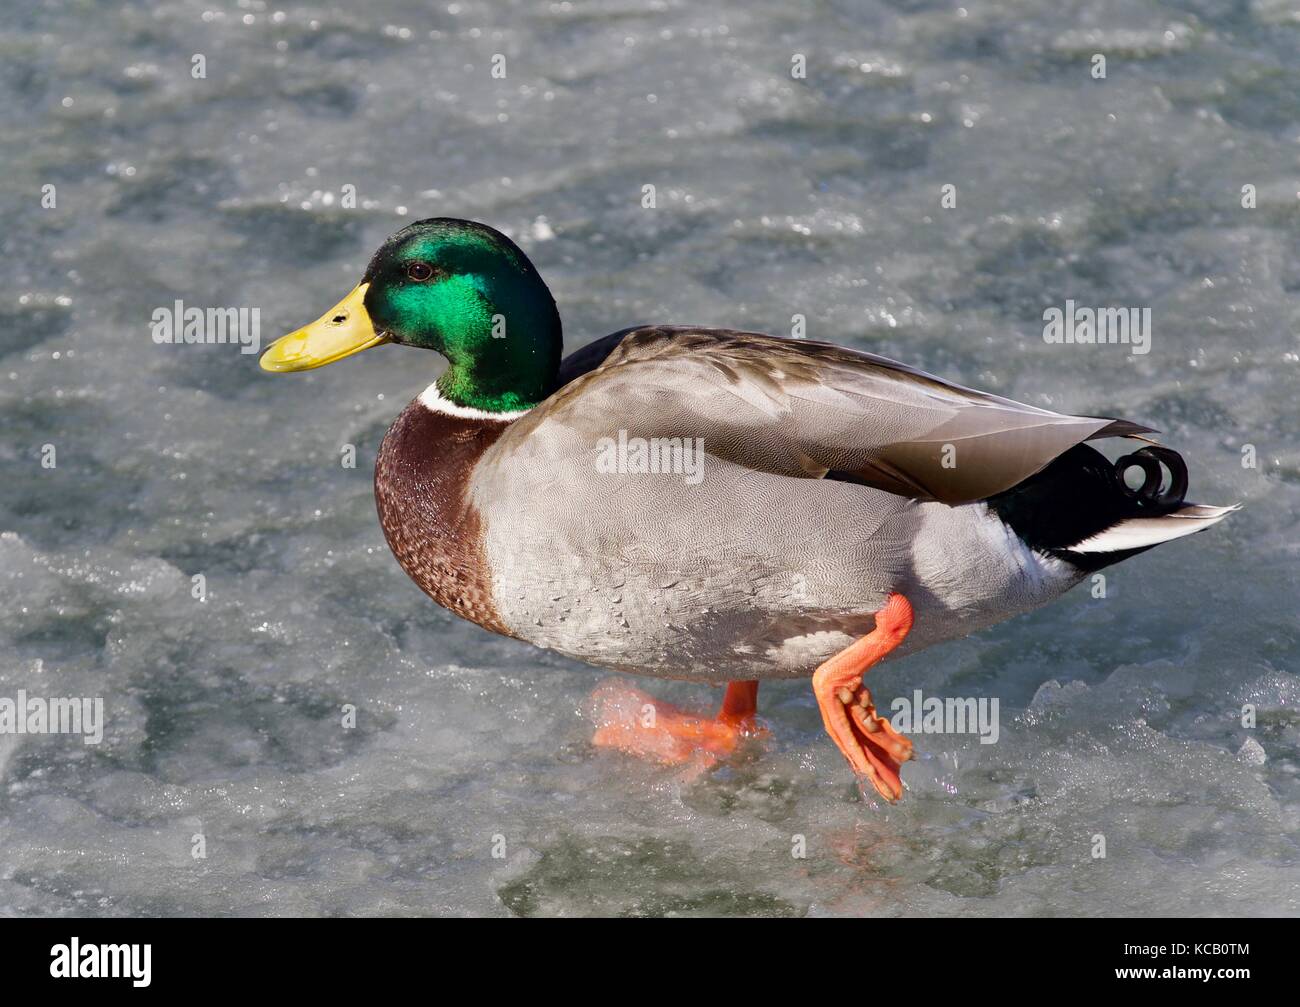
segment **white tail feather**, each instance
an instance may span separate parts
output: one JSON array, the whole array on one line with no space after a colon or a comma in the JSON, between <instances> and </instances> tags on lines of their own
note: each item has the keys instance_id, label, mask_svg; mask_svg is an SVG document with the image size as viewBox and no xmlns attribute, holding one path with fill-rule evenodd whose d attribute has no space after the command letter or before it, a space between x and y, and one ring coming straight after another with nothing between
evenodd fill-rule
<instances>
[{"instance_id":1,"label":"white tail feather","mask_svg":"<svg viewBox=\"0 0 1300 1007\"><path fill-rule=\"evenodd\" d=\"M1196 533L1212 526L1234 511L1240 509L1240 505L1222 507L1194 504L1189 504L1162 516L1129 518L1070 547L1069 551L1079 553L1107 553L1147 547Z\"/></svg>"}]
</instances>

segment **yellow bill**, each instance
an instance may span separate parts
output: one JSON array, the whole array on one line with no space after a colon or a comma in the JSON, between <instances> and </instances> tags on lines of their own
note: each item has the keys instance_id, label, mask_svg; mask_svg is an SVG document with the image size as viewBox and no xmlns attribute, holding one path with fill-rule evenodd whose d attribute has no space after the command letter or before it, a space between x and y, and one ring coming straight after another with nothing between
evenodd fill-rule
<instances>
[{"instance_id":1,"label":"yellow bill","mask_svg":"<svg viewBox=\"0 0 1300 1007\"><path fill-rule=\"evenodd\" d=\"M261 368L273 372L301 371L320 367L390 340L386 335L375 331L364 305L364 299L368 284L363 282L356 287L336 305L315 321L273 342L260 359Z\"/></svg>"}]
</instances>

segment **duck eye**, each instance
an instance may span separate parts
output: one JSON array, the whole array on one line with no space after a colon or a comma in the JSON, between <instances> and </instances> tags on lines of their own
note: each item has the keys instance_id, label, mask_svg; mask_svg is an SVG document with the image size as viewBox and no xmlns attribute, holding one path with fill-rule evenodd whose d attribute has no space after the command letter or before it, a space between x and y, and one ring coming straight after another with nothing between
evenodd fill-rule
<instances>
[{"instance_id":1,"label":"duck eye","mask_svg":"<svg viewBox=\"0 0 1300 1007\"><path fill-rule=\"evenodd\" d=\"M410 279L419 282L427 280L433 275L434 270L430 265L424 262L413 262L407 268L407 274Z\"/></svg>"}]
</instances>

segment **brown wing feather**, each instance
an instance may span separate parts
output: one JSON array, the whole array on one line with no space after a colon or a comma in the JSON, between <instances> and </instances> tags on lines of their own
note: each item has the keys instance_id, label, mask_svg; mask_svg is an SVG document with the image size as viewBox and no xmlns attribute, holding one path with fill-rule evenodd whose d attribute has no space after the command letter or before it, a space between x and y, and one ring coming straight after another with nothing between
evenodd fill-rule
<instances>
[{"instance_id":1,"label":"brown wing feather","mask_svg":"<svg viewBox=\"0 0 1300 1007\"><path fill-rule=\"evenodd\" d=\"M920 370L868 353L830 344L727 330L646 326L599 340L596 352L580 352L565 362L567 384L508 430L498 450L545 454L549 423L562 425L568 443L575 432L593 444L624 429L629 437L701 437L706 452L758 470L812 479L833 471L890 492L954 505L985 499L1025 480L1078 442L1101 437L1136 435L1151 429L1125 420L1063 415L948 382Z\"/></svg>"}]
</instances>

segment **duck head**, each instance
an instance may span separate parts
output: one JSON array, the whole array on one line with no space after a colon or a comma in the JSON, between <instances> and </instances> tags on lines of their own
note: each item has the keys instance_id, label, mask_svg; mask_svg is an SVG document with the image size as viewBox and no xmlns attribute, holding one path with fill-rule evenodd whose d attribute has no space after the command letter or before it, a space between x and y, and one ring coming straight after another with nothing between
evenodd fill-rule
<instances>
[{"instance_id":1,"label":"duck head","mask_svg":"<svg viewBox=\"0 0 1300 1007\"><path fill-rule=\"evenodd\" d=\"M449 368L436 382L441 395L454 403L488 411L511 411L535 406L553 390L562 350L561 324L554 300L534 266L509 238L485 224L451 218L436 218L418 221L391 236L375 253L360 283L319 319L273 342L261 358L261 368L274 372L301 371L323 366L385 342L434 350L447 359Z\"/></svg>"}]
</instances>

